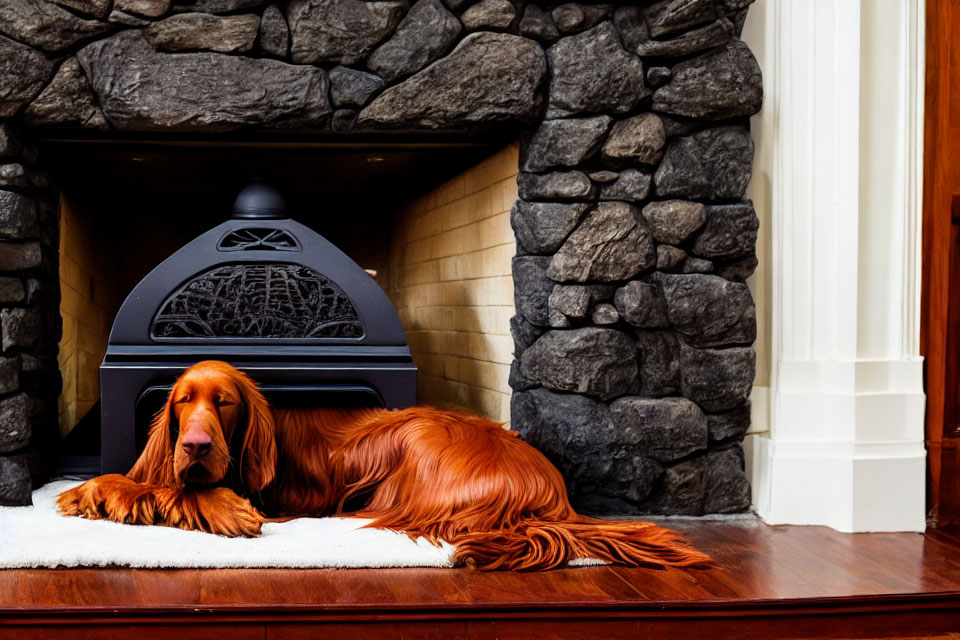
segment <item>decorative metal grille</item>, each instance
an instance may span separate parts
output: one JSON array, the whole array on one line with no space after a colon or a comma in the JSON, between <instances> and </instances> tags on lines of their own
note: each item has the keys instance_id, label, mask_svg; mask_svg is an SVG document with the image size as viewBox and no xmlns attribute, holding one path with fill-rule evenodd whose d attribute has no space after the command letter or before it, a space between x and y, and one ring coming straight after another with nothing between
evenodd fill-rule
<instances>
[{"instance_id":1,"label":"decorative metal grille","mask_svg":"<svg viewBox=\"0 0 960 640\"><path fill-rule=\"evenodd\" d=\"M297 239L291 234L284 230L265 228L240 228L228 232L219 242L216 248L220 251L268 250L287 251L300 251L300 245Z\"/></svg>"},{"instance_id":2,"label":"decorative metal grille","mask_svg":"<svg viewBox=\"0 0 960 640\"><path fill-rule=\"evenodd\" d=\"M321 274L305 266L285 263L242 263L218 266L196 276L167 298L152 322L151 336L156 339L197 338L358 338L363 336L364 328L354 305L341 288Z\"/></svg>"}]
</instances>

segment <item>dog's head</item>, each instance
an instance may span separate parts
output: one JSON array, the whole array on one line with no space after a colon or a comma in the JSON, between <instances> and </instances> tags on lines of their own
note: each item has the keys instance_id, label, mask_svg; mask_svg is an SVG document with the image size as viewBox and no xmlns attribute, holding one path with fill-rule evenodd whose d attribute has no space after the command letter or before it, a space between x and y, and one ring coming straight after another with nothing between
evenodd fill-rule
<instances>
[{"instance_id":1,"label":"dog's head","mask_svg":"<svg viewBox=\"0 0 960 640\"><path fill-rule=\"evenodd\" d=\"M165 405L154 418L145 449L127 476L136 481L177 487L218 483L227 477L233 464L239 471L244 484L250 491L259 491L271 482L275 476L276 453L273 419L266 400L249 377L229 364L218 361L204 361L192 366L183 373L172 388Z\"/></svg>"}]
</instances>

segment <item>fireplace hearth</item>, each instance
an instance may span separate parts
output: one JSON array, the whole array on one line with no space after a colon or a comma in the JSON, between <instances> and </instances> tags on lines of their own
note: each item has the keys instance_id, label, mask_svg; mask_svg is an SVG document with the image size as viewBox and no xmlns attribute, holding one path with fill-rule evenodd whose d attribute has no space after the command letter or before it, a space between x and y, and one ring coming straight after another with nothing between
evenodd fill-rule
<instances>
[{"instance_id":1,"label":"fireplace hearth","mask_svg":"<svg viewBox=\"0 0 960 640\"><path fill-rule=\"evenodd\" d=\"M749 424L749 399L755 367L756 312L746 281L755 268L758 221L751 202L744 200L754 152L747 119L762 106L759 66L739 36L750 0L669 0L608 4L507 1L217 0L70 1L8 0L0 12L0 149L0 503L25 504L57 439L59 303L57 199L65 164L50 153L63 143L94 149L106 143L137 142L158 148L263 150L290 143L326 149L380 148L394 140L428 145L439 140L520 140L516 198L510 217L516 243L511 267L516 313L508 325L514 341L510 426L547 454L564 473L575 504L587 511L610 514L743 512L751 502L740 443ZM210 338L243 341L231 319L187 319L185 311L212 282L235 286L238 265L253 255L255 278L265 282L300 275L286 258L307 242L300 227L249 220L204 242L224 260L203 266L182 255L137 326L136 341L116 331L103 364L108 372L124 349L206 345ZM434 313L440 283L459 283L484 274L479 256L457 258L473 233L449 205L457 199L492 210L484 176L463 174L432 191L429 181L405 211L423 236L403 241L404 272L420 278L401 312L413 357L441 379L447 353L420 324L453 340L461 329L443 326L454 314ZM360 329L345 320L321 340L355 342ZM303 323L266 322L265 331L308 332ZM124 409L124 443L132 442L131 407ZM132 455L128 443L116 466Z\"/></svg>"}]
</instances>

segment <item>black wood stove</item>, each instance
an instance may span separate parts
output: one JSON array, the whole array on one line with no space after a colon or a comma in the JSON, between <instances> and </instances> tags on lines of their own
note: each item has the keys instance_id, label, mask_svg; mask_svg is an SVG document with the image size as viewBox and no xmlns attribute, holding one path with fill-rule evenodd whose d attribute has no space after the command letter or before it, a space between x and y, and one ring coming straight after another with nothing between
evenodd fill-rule
<instances>
[{"instance_id":1,"label":"black wood stove","mask_svg":"<svg viewBox=\"0 0 960 640\"><path fill-rule=\"evenodd\" d=\"M256 182L237 195L232 218L188 243L149 273L126 298L114 321L101 369L102 473L127 472L144 446L151 416L160 409L173 382L190 364L209 359L223 360L250 374L274 406L330 407L335 406L376 406L398 408L415 404L417 371L395 308L370 275L319 234L288 218L282 196L269 186Z\"/></svg>"}]
</instances>

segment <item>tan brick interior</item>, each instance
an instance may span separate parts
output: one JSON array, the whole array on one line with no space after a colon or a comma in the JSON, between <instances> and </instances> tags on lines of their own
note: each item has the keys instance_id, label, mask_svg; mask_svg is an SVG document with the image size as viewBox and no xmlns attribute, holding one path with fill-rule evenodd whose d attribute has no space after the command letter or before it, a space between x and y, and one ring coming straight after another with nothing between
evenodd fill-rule
<instances>
[{"instance_id":1,"label":"tan brick interior","mask_svg":"<svg viewBox=\"0 0 960 640\"><path fill-rule=\"evenodd\" d=\"M116 302L106 283L111 283L111 251L106 251L104 234L88 216L81 216L66 198L61 198L59 217L60 224L59 273L61 288L60 310L63 323L63 332L59 347L59 365L63 380L63 386L59 401L59 421L61 433L64 437L99 399L99 366L103 357L112 320L116 310Z\"/></svg>"},{"instance_id":2,"label":"tan brick interior","mask_svg":"<svg viewBox=\"0 0 960 640\"><path fill-rule=\"evenodd\" d=\"M517 192L518 144L514 143L414 201L396 215L391 245L389 294L398 311L419 369L418 402L439 406L459 406L504 423L509 420L510 389L507 383L513 348L508 321L514 313L511 261L516 249L509 218Z\"/></svg>"}]
</instances>

